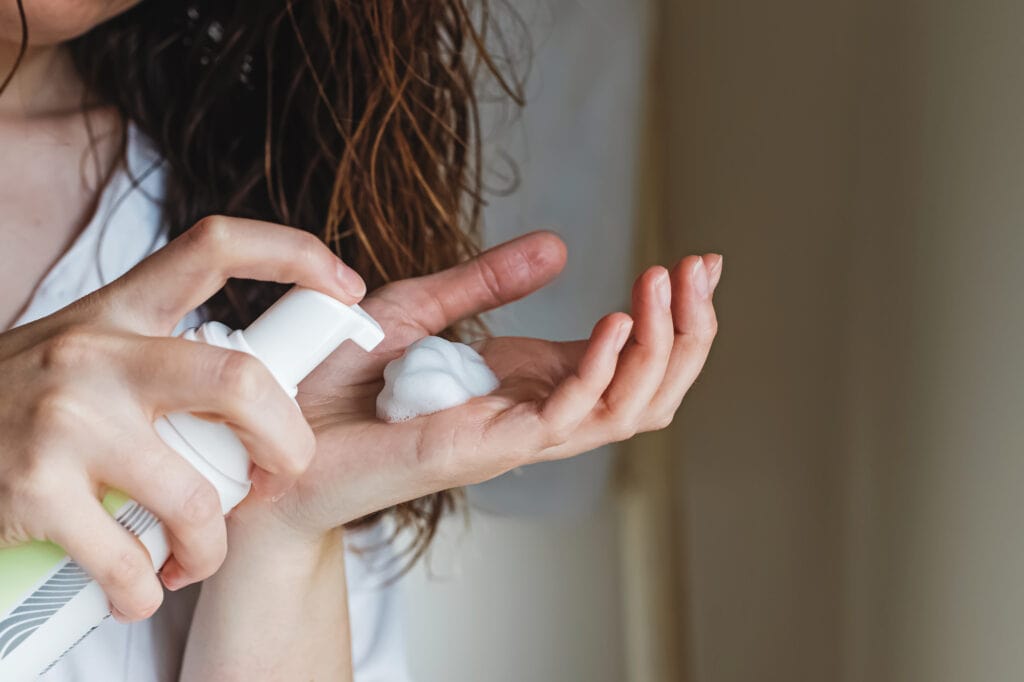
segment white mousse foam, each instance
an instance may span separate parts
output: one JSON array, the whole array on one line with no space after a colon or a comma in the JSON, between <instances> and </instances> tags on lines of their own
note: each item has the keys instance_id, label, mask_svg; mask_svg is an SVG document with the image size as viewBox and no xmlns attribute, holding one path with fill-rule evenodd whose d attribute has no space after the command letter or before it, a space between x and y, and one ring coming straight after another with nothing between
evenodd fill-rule
<instances>
[{"instance_id":1,"label":"white mousse foam","mask_svg":"<svg viewBox=\"0 0 1024 682\"><path fill-rule=\"evenodd\" d=\"M376 403L377 417L388 422L399 422L464 404L474 397L486 395L495 390L500 382L479 354L468 345L448 341L440 337L428 336L410 345L402 356L388 363L384 371L385 386L378 396Z\"/></svg>"}]
</instances>

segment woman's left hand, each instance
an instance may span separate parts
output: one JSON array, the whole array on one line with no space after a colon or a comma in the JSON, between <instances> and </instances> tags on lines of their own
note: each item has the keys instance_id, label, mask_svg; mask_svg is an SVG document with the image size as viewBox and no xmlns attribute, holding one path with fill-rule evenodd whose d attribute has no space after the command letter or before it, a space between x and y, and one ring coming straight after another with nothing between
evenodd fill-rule
<instances>
[{"instance_id":1,"label":"woman's left hand","mask_svg":"<svg viewBox=\"0 0 1024 682\"><path fill-rule=\"evenodd\" d=\"M497 247L466 263L440 273L386 285L366 298L362 307L380 322L388 336L374 352L367 354L346 344L301 384L298 399L317 437L317 457L295 487L275 503L253 498L241 505L235 514L256 521L269 512L284 525L312 537L386 507L445 489L483 481L525 464L569 457L608 443L667 426L703 366L718 327L711 297L723 269L721 255L688 256L671 269L651 267L635 282L632 299L632 316L614 312L597 322L589 339L562 343L529 338L497 337L474 344L502 382L496 392L458 407L397 424L384 423L375 416L375 399L382 387L383 367L417 339L436 333L469 316L493 309L529 294L551 281L565 265L565 246L551 233L533 233Z\"/></svg>"}]
</instances>

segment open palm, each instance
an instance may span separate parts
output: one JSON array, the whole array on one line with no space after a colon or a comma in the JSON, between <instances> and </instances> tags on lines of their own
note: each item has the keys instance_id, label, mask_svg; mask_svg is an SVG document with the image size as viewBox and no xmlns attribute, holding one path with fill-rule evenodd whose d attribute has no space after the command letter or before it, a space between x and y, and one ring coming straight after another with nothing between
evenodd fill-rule
<instances>
[{"instance_id":1,"label":"open palm","mask_svg":"<svg viewBox=\"0 0 1024 682\"><path fill-rule=\"evenodd\" d=\"M293 526L316 531L338 526L377 510L444 489L482 481L524 464L569 456L667 424L703 364L715 332L715 318L710 295L720 273L720 256L686 258L669 273L659 266L644 272L634 287L632 316L615 312L598 321L589 340L558 342L519 337L496 337L473 344L502 382L497 391L458 407L397 424L377 420L374 402L383 385L383 367L419 338L436 333L462 319L518 299L550 282L565 265L564 245L553 234L536 232L498 247L462 265L437 274L387 285L368 297L362 306L383 326L387 338L369 355L345 344L301 385L298 399L317 436L317 457L294 489L274 506ZM705 277L703 291L694 281L696 274Z\"/></svg>"}]
</instances>

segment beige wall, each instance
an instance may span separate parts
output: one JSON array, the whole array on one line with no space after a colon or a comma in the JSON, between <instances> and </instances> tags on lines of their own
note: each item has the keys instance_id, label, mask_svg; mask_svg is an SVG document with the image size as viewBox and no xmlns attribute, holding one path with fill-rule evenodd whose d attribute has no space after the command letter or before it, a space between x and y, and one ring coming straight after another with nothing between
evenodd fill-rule
<instances>
[{"instance_id":1,"label":"beige wall","mask_svg":"<svg viewBox=\"0 0 1024 682\"><path fill-rule=\"evenodd\" d=\"M1017 295L1024 287L1024 4L1009 1L687 0L664 3L667 62L665 239L676 249L724 251L726 276L720 289L721 333L712 359L676 426L680 530L693 679L710 682L770 681L931 682L1019 680L1024 672L1024 543L1018 529L1024 513L1024 311Z\"/></svg>"},{"instance_id":2,"label":"beige wall","mask_svg":"<svg viewBox=\"0 0 1024 682\"><path fill-rule=\"evenodd\" d=\"M725 255L725 274L716 299L720 312L720 334L707 369L677 419L678 450L685 460L679 471L681 531L686 547L693 679L707 682L836 680L840 670L843 545L842 402L844 326L847 310L848 245L853 178L855 101L851 89L851 11L843 3L799 0L766 3L749 0L707 0L672 4L669 13L669 136L667 221L672 251L719 251Z\"/></svg>"},{"instance_id":3,"label":"beige wall","mask_svg":"<svg viewBox=\"0 0 1024 682\"><path fill-rule=\"evenodd\" d=\"M895 47L886 63L876 58L871 66L887 88L866 110L870 134L863 153L871 198L860 220L865 227L862 252L884 250L894 242L901 275L892 286L861 289L857 322L889 331L871 344L865 339L858 357L871 363L858 377L850 411L863 436L852 460L859 468L858 486L864 490L856 546L864 546L861 583L862 679L944 682L958 680L1019 680L1024 669L1024 650L1019 643L1024 624L1024 550L1019 521L1024 515L1024 360L1024 310L1018 302L1024 283L1024 86L1024 45L1020 38L1024 5L986 0L970 3L909 3L896 17L879 10L872 19Z\"/></svg>"}]
</instances>

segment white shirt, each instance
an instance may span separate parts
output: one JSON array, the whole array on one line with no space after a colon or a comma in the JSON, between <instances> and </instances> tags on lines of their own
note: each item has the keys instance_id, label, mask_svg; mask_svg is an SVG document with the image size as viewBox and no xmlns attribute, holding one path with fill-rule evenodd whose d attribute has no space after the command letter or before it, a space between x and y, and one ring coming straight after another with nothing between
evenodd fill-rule
<instances>
[{"instance_id":1,"label":"white shirt","mask_svg":"<svg viewBox=\"0 0 1024 682\"><path fill-rule=\"evenodd\" d=\"M126 168L119 169L102 194L92 221L42 280L15 326L46 316L119 277L139 261L168 242L161 230L159 200L162 195L165 175L160 159L146 139L133 126L129 131ZM166 591L164 605L153 617L143 622L122 625L109 618L40 679L50 682L89 682L101 679L116 682L169 682L176 680L198 590L192 588L173 593ZM390 575L378 569L387 562L379 553L348 554L346 559L355 682L404 682L408 680L396 588L385 585ZM383 544L383 530L375 529L351 537L354 545L371 547ZM201 319L195 312L182 323L190 327Z\"/></svg>"}]
</instances>

